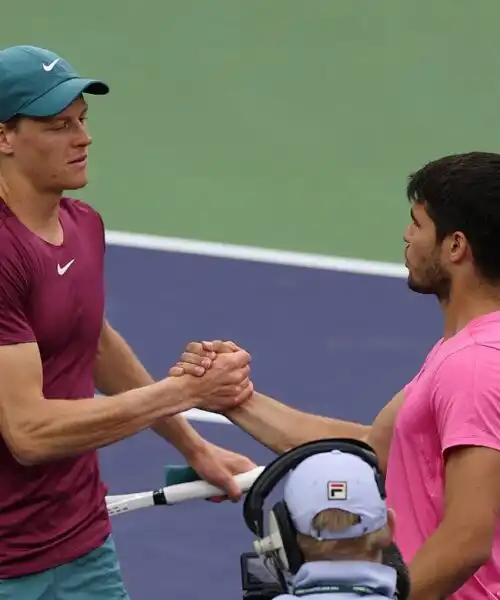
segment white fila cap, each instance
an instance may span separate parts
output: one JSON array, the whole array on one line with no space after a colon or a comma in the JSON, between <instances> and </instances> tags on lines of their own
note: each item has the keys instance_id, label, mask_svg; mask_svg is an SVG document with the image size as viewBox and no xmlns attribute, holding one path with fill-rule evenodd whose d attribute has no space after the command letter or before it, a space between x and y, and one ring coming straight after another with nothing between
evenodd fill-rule
<instances>
[{"instance_id":1,"label":"white fila cap","mask_svg":"<svg viewBox=\"0 0 500 600\"><path fill-rule=\"evenodd\" d=\"M387 507L379 492L372 467L355 455L335 450L335 451L312 455L299 464L287 477L284 490L284 499L295 527L299 533L323 540L350 539L360 537L384 527L387 522ZM313 520L318 513L331 508L341 509L359 516L360 522L342 531L316 531L313 526Z\"/></svg>"}]
</instances>

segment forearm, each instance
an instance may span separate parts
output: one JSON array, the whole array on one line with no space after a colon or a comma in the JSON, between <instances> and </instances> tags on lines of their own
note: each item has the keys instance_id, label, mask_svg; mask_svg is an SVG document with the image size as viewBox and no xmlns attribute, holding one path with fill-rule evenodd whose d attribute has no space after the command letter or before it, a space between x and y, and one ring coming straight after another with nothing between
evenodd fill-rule
<instances>
[{"instance_id":1,"label":"forearm","mask_svg":"<svg viewBox=\"0 0 500 600\"><path fill-rule=\"evenodd\" d=\"M106 395L112 395L153 384L154 380L127 343L118 332L106 323L101 336L98 354L94 370L95 387L102 393ZM204 440L180 413L166 418L161 418L151 425L151 429L160 436L168 441L178 449L184 455L188 454L203 444Z\"/></svg>"},{"instance_id":2,"label":"forearm","mask_svg":"<svg viewBox=\"0 0 500 600\"><path fill-rule=\"evenodd\" d=\"M106 323L103 328L99 342L99 347L94 368L94 382L96 389L104 395L111 396L153 384L154 380L119 333Z\"/></svg>"},{"instance_id":3,"label":"forearm","mask_svg":"<svg viewBox=\"0 0 500 600\"><path fill-rule=\"evenodd\" d=\"M262 394L256 392L251 399L236 408L225 413L226 417L262 444L277 453L283 453L290 449L307 442L332 437L347 437L357 439L365 439L370 430L369 426L346 421L332 419L301 412Z\"/></svg>"},{"instance_id":4,"label":"forearm","mask_svg":"<svg viewBox=\"0 0 500 600\"><path fill-rule=\"evenodd\" d=\"M185 390L185 386L182 380L167 379L140 389L133 390L107 398L93 398L73 400L51 399L42 399L30 404L31 408L22 413L15 413L7 418L2 414L2 433L7 443L18 460L25 464L35 464L100 448L133 435L149 427L158 420L193 407L197 402Z\"/></svg>"},{"instance_id":5,"label":"forearm","mask_svg":"<svg viewBox=\"0 0 500 600\"><path fill-rule=\"evenodd\" d=\"M412 590L410 600L443 600L462 586L488 558L488 552L479 546L477 541L478 533L470 530L457 528L449 528L443 523L420 549L409 566Z\"/></svg>"}]
</instances>

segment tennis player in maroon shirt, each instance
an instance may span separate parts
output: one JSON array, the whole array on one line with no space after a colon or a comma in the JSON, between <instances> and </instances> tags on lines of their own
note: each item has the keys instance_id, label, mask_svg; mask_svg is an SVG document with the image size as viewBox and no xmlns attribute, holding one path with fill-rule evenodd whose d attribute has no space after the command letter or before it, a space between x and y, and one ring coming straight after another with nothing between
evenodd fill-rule
<instances>
[{"instance_id":1,"label":"tennis player in maroon shirt","mask_svg":"<svg viewBox=\"0 0 500 600\"><path fill-rule=\"evenodd\" d=\"M235 405L250 396L252 388L248 378L250 356L245 352L224 355L217 359L218 367L202 378L186 375L154 382L120 335L106 322L103 268L105 246L104 229L100 215L86 203L63 196L65 192L86 186L88 151L91 142L86 123L87 106L83 93L105 95L109 87L103 82L81 78L63 58L43 49L18 45L0 52L0 525L0 600L73 600L126 600L128 596L123 584L113 542L105 502L106 489L100 478L96 449L150 428L175 445L201 477L224 488L233 500L241 494L230 475L255 467L247 458L215 446L200 437L179 413L192 407L215 408ZM94 399L96 387L105 397Z\"/></svg>"}]
</instances>

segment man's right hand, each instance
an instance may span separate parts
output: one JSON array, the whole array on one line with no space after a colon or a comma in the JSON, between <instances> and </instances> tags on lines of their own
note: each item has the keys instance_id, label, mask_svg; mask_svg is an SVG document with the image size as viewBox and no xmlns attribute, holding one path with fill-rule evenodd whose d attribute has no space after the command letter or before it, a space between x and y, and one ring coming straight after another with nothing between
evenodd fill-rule
<instances>
[{"instance_id":1,"label":"man's right hand","mask_svg":"<svg viewBox=\"0 0 500 600\"><path fill-rule=\"evenodd\" d=\"M232 342L228 341L215 340L215 341L192 342L187 345L185 350L175 365L169 371L168 375L172 377L177 377L188 374L199 377L203 376L211 367L215 359L219 354L236 352L242 349Z\"/></svg>"},{"instance_id":2,"label":"man's right hand","mask_svg":"<svg viewBox=\"0 0 500 600\"><path fill-rule=\"evenodd\" d=\"M202 401L197 405L200 409L217 412L228 410L237 406L249 398L253 392L253 385L249 378L251 357L246 351L239 349L219 353L211 362L210 366L202 376L182 375L189 379L188 386L190 395L199 397ZM169 376L177 376L172 375L169 371Z\"/></svg>"}]
</instances>

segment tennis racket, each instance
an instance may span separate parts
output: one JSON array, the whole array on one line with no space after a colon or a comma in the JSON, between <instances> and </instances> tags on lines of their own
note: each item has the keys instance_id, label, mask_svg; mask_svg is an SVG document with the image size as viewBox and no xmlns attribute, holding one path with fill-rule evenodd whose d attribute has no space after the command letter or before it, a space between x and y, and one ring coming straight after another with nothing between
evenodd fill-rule
<instances>
[{"instance_id":1,"label":"tennis racket","mask_svg":"<svg viewBox=\"0 0 500 600\"><path fill-rule=\"evenodd\" d=\"M155 506L174 505L185 501L199 499L207 499L224 496L225 491L202 480L187 482L143 492L121 495L111 495L106 497L108 514L112 516ZM242 491L247 492L265 467L259 466L247 472L235 475L234 479Z\"/></svg>"}]
</instances>

